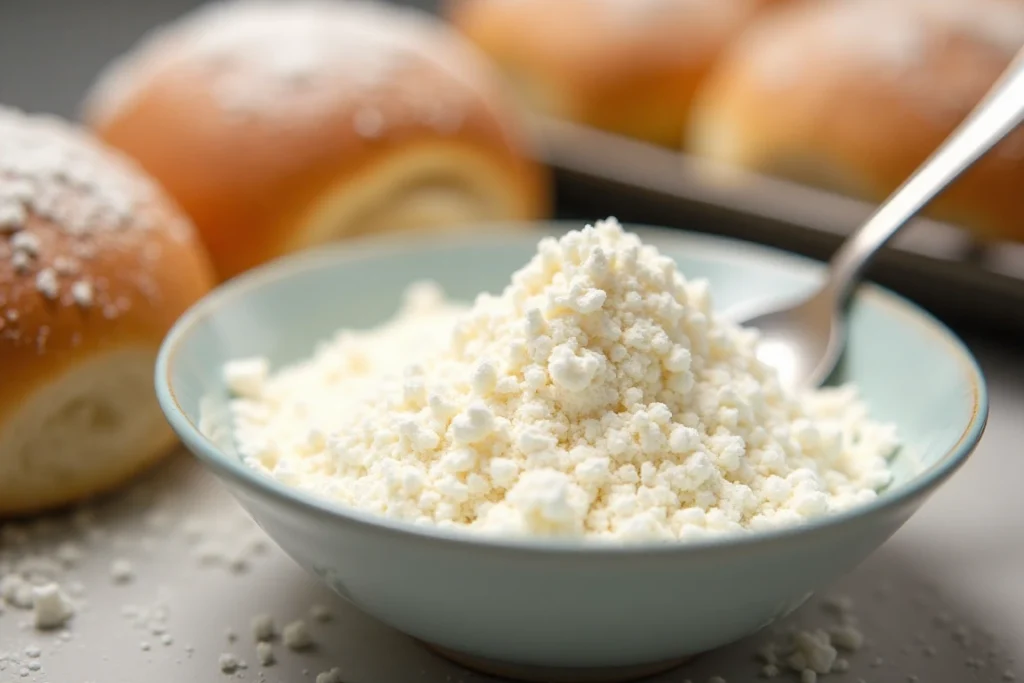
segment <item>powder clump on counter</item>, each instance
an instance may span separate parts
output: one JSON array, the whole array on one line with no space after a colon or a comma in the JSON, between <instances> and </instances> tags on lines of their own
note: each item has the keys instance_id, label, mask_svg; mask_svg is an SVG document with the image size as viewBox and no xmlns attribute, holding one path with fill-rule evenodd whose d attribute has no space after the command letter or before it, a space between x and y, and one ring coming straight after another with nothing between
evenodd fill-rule
<instances>
[{"instance_id":1,"label":"powder clump on counter","mask_svg":"<svg viewBox=\"0 0 1024 683\"><path fill-rule=\"evenodd\" d=\"M347 505L394 519L492 534L606 538L618 541L673 540L791 525L870 501L891 478L887 460L896 446L894 428L871 421L853 386L795 394L783 390L774 371L756 358L757 333L714 316L706 281L685 279L673 261L610 219L560 237L541 239L536 254L499 295L481 294L469 309L445 302L439 292L420 286L392 321L372 331L344 331L305 362L266 375L257 359L242 359L225 373L237 381L239 368L261 368L246 378L244 395L232 400L233 428L247 462L286 483Z\"/></svg>"},{"instance_id":2,"label":"powder clump on counter","mask_svg":"<svg viewBox=\"0 0 1024 683\"><path fill-rule=\"evenodd\" d=\"M75 613L75 608L60 587L54 583L49 583L32 588L34 623L36 628L40 630L51 630L63 626Z\"/></svg>"}]
</instances>

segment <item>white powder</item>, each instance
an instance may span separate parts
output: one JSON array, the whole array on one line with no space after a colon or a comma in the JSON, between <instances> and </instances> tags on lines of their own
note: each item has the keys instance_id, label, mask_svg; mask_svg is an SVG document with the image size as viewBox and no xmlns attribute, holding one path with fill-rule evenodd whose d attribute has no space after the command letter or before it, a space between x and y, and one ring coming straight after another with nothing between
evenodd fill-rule
<instances>
[{"instance_id":1,"label":"white powder","mask_svg":"<svg viewBox=\"0 0 1024 683\"><path fill-rule=\"evenodd\" d=\"M115 583L124 584L132 582L135 577L134 567L131 562L122 558L114 560L111 564L110 571L111 578Z\"/></svg>"},{"instance_id":2,"label":"white powder","mask_svg":"<svg viewBox=\"0 0 1024 683\"><path fill-rule=\"evenodd\" d=\"M825 674L830 672L837 659L837 651L831 642L829 634L820 628L813 631L799 631L793 637L793 650L786 660L790 667L799 672L805 672L810 671L817 674Z\"/></svg>"},{"instance_id":3,"label":"white powder","mask_svg":"<svg viewBox=\"0 0 1024 683\"><path fill-rule=\"evenodd\" d=\"M54 583L49 583L44 585L33 587L32 594L35 628L42 630L50 630L64 625L75 613L74 607L58 585Z\"/></svg>"},{"instance_id":4,"label":"white powder","mask_svg":"<svg viewBox=\"0 0 1024 683\"><path fill-rule=\"evenodd\" d=\"M271 644L265 641L261 641L257 643L256 648L257 659L262 666L269 666L275 663L276 659Z\"/></svg>"},{"instance_id":5,"label":"white powder","mask_svg":"<svg viewBox=\"0 0 1024 683\"><path fill-rule=\"evenodd\" d=\"M329 608L320 604L315 604L310 609L310 614L313 619L320 622L326 622L331 620L332 614Z\"/></svg>"},{"instance_id":6,"label":"white powder","mask_svg":"<svg viewBox=\"0 0 1024 683\"><path fill-rule=\"evenodd\" d=\"M315 679L316 683L344 683L340 669L336 667L326 671L322 672L317 675Z\"/></svg>"},{"instance_id":7,"label":"white powder","mask_svg":"<svg viewBox=\"0 0 1024 683\"><path fill-rule=\"evenodd\" d=\"M864 637L858 629L848 623L834 628L829 631L831 643L842 649L850 651L858 651L863 645Z\"/></svg>"},{"instance_id":8,"label":"white powder","mask_svg":"<svg viewBox=\"0 0 1024 683\"><path fill-rule=\"evenodd\" d=\"M261 614L253 617L250 623L252 636L255 641L260 642L270 641L274 635L274 627L273 618L267 614Z\"/></svg>"},{"instance_id":9,"label":"white powder","mask_svg":"<svg viewBox=\"0 0 1024 683\"><path fill-rule=\"evenodd\" d=\"M241 668L241 662L236 656L230 653L222 653L218 659L218 664L221 671L225 673L232 673Z\"/></svg>"},{"instance_id":10,"label":"white powder","mask_svg":"<svg viewBox=\"0 0 1024 683\"><path fill-rule=\"evenodd\" d=\"M97 254L134 248L154 238L153 229L178 241L193 240L192 227L182 219L163 217L158 221L159 190L129 159L99 144L75 126L50 116L28 115L16 109L0 106L0 268L8 261L17 277L3 288L13 294L25 286L56 305L85 307L100 306L114 318L132 304L128 298L113 307L106 280L81 272ZM0 301L0 314L6 321L0 328L0 340L25 341L31 332L19 328L13 299ZM143 263L121 276L148 282ZM39 332L38 347L43 351L47 333ZM158 251L161 244L151 243Z\"/></svg>"},{"instance_id":11,"label":"white powder","mask_svg":"<svg viewBox=\"0 0 1024 683\"><path fill-rule=\"evenodd\" d=\"M610 220L539 243L538 252L498 297L482 293L469 311L459 311L420 290L391 323L370 332L344 332L308 361L269 376L256 397L239 398L232 403L236 434L246 461L284 482L348 505L396 519L490 533L601 537L629 541L694 538L710 533L763 529L798 523L871 500L891 480L886 458L895 448L893 427L870 421L852 386L792 395L783 390L774 371L755 358L756 334L714 317L705 281L686 281L673 262Z\"/></svg>"},{"instance_id":12,"label":"white powder","mask_svg":"<svg viewBox=\"0 0 1024 683\"><path fill-rule=\"evenodd\" d=\"M33 605L32 589L32 585L19 574L11 573L0 577L0 599L13 607L20 609L31 609Z\"/></svg>"},{"instance_id":13,"label":"white powder","mask_svg":"<svg viewBox=\"0 0 1024 683\"><path fill-rule=\"evenodd\" d=\"M286 647L293 650L301 650L309 648L313 645L313 640L304 621L300 620L296 620L287 624L282 631L282 639Z\"/></svg>"}]
</instances>

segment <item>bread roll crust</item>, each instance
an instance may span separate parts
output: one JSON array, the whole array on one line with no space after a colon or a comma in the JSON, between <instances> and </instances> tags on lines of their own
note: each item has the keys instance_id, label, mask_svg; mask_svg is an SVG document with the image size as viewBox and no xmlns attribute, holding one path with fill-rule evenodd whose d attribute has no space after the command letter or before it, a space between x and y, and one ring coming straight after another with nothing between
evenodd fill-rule
<instances>
[{"instance_id":1,"label":"bread roll crust","mask_svg":"<svg viewBox=\"0 0 1024 683\"><path fill-rule=\"evenodd\" d=\"M447 0L446 11L455 26L495 59L523 100L539 112L643 140L677 148L682 144L691 98L721 50L742 31L760 10L786 0L523 0Z\"/></svg>"},{"instance_id":2,"label":"bread roll crust","mask_svg":"<svg viewBox=\"0 0 1024 683\"><path fill-rule=\"evenodd\" d=\"M982 97L1024 43L1024 4L1016 0L846 0L833 3L813 2L789 8L750 30L725 54L697 99L690 137L690 151L718 161L776 175L879 202L889 195L950 135ZM1024 179L1024 130L1017 130L969 170L927 209L929 216L967 226L981 239L1024 239L1024 207L1019 198Z\"/></svg>"},{"instance_id":3,"label":"bread roll crust","mask_svg":"<svg viewBox=\"0 0 1024 683\"><path fill-rule=\"evenodd\" d=\"M415 12L368 3L303 0L295 3L229 2L198 11L150 36L104 75L87 100L84 117L102 139L130 154L168 189L198 225L223 278L305 244L309 208L373 174L374 169L405 158L429 156L431 162L405 174L400 168L379 189L371 210L385 212L402 201L406 184L430 184L459 189L468 203L480 202L474 219L530 219L547 211L546 176L530 155L528 145L505 109L486 64L452 32ZM333 237L359 232L360 225L338 222Z\"/></svg>"},{"instance_id":4,"label":"bread roll crust","mask_svg":"<svg viewBox=\"0 0 1024 683\"><path fill-rule=\"evenodd\" d=\"M74 476L61 469L60 460L74 461L79 455L71 442L67 453L55 453L43 464L31 443L38 434L24 434L25 409L34 399L92 360L125 352L134 361L152 363L164 335L179 315L213 285L212 268L191 226L174 205L128 161L60 121L0 108L0 405L0 516L46 509L104 491L163 455L175 440L165 424L157 423L152 438L136 444L137 452L74 466ZM143 386L124 387L126 391L142 393L140 411L152 414L156 404L150 375ZM40 420L49 429L60 429L57 416ZM59 412L61 406L41 405L39 410Z\"/></svg>"}]
</instances>

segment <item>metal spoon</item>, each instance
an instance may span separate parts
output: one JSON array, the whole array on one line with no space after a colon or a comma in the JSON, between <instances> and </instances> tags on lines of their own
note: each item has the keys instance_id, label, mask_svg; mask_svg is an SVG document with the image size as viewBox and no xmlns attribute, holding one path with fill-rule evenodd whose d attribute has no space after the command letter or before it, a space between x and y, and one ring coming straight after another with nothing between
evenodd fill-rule
<instances>
[{"instance_id":1,"label":"metal spoon","mask_svg":"<svg viewBox=\"0 0 1024 683\"><path fill-rule=\"evenodd\" d=\"M873 256L916 214L948 185L1024 120L1024 53L1023 49L970 114L930 158L886 200L876 212L842 244L830 261L824 284L810 296L782 306L777 303L741 307L726 313L728 317L760 330L762 336L758 355L764 361L776 367L784 385L794 388L820 386L827 380L840 360L846 341L845 323L846 307L863 271Z\"/></svg>"}]
</instances>

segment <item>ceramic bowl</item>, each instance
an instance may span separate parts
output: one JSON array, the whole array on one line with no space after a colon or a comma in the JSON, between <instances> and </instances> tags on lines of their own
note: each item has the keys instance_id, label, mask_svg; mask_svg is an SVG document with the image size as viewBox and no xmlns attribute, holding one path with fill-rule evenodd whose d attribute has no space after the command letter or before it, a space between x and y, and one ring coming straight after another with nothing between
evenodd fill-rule
<instances>
[{"instance_id":1,"label":"ceramic bowl","mask_svg":"<svg viewBox=\"0 0 1024 683\"><path fill-rule=\"evenodd\" d=\"M795 610L812 593L852 569L895 532L974 450L987 418L984 378L968 350L950 331L911 304L874 286L861 287L851 310L849 348L839 379L857 382L875 417L896 423L903 446L894 461L895 482L874 501L852 511L789 529L682 544L611 547L568 542L485 538L391 521L315 498L262 475L241 461L220 418L227 398L220 371L227 360L261 353L276 366L301 358L340 327L364 327L382 322L396 311L403 290L413 279L434 278L454 297L469 300L480 291L501 291L512 272L528 261L542 232L560 233L579 224L553 224L513 231L487 231L489 236L429 242L335 247L286 258L248 273L217 289L184 315L165 339L156 370L157 391L167 419L188 448L225 483L262 528L295 560L364 612L472 667L534 680L613 680L645 675L748 635ZM779 252L724 239L632 227L676 260L687 277L708 277L718 309L756 297L788 297L811 288L822 274L817 264ZM199 432L201 402L216 428Z\"/></svg>"}]
</instances>

